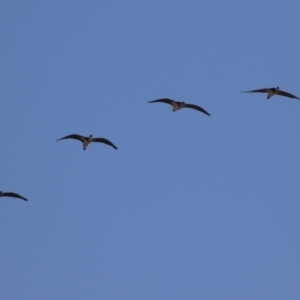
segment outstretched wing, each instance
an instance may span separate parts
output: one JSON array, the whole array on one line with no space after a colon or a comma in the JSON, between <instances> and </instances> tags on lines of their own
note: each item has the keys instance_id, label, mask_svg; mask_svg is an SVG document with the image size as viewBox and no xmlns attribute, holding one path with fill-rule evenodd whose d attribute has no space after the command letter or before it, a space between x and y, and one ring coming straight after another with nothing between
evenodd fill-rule
<instances>
[{"instance_id":1,"label":"outstretched wing","mask_svg":"<svg viewBox=\"0 0 300 300\"><path fill-rule=\"evenodd\" d=\"M260 89L247 91L241 91L241 93L254 93L255 92L266 93L270 92L268 91L272 89L269 88L264 88Z\"/></svg>"},{"instance_id":2,"label":"outstretched wing","mask_svg":"<svg viewBox=\"0 0 300 300\"><path fill-rule=\"evenodd\" d=\"M177 102L173 100L168 98L162 98L160 99L155 100L147 102L150 103L154 103L158 102L165 103L172 105L174 104L171 104L175 102L175 103Z\"/></svg>"},{"instance_id":3,"label":"outstretched wing","mask_svg":"<svg viewBox=\"0 0 300 300\"><path fill-rule=\"evenodd\" d=\"M25 201L27 201L29 200L15 193L9 192L5 192L1 194L1 196L5 196L10 197L19 198Z\"/></svg>"},{"instance_id":4,"label":"outstretched wing","mask_svg":"<svg viewBox=\"0 0 300 300\"><path fill-rule=\"evenodd\" d=\"M108 145L114 147L112 148L118 149L113 143L108 140L104 138L92 138L92 142L99 142L104 143Z\"/></svg>"},{"instance_id":5,"label":"outstretched wing","mask_svg":"<svg viewBox=\"0 0 300 300\"><path fill-rule=\"evenodd\" d=\"M199 106L192 104L184 104L184 107L191 108L199 111L209 116L211 115L209 113Z\"/></svg>"},{"instance_id":6,"label":"outstretched wing","mask_svg":"<svg viewBox=\"0 0 300 300\"><path fill-rule=\"evenodd\" d=\"M276 94L283 96L285 96L291 98L299 99L300 100L299 98L289 93L279 90L277 90Z\"/></svg>"},{"instance_id":7,"label":"outstretched wing","mask_svg":"<svg viewBox=\"0 0 300 300\"><path fill-rule=\"evenodd\" d=\"M56 140L57 141L65 139L75 139L83 142L85 138L85 137L82 136L77 134L71 134Z\"/></svg>"}]
</instances>

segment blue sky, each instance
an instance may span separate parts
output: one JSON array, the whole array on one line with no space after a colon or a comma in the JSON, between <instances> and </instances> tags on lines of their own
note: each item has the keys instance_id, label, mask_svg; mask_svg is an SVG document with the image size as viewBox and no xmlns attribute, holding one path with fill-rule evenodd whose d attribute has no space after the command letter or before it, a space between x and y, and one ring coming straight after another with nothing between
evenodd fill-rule
<instances>
[{"instance_id":1,"label":"blue sky","mask_svg":"<svg viewBox=\"0 0 300 300\"><path fill-rule=\"evenodd\" d=\"M17 192L30 200L26 202L11 198L1 198L0 209L1 262L0 277L1 299L300 299L300 242L299 127L300 101L278 96L266 101L266 94L241 94L240 91L277 86L300 97L300 74L299 1L255 1L1 1L1 64L0 73L1 105L0 190ZM85 152L78 141L69 140L57 142L55 140L71 133L109 138L120 150L101 144L91 144ZM173 113L168 104L147 104L148 100L166 97L199 105L212 114L211 118L190 108Z\"/></svg>"}]
</instances>

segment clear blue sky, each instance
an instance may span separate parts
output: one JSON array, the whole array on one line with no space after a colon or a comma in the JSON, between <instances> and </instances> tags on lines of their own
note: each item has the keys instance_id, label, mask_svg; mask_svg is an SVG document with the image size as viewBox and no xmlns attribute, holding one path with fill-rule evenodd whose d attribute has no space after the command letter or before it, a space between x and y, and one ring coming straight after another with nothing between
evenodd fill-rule
<instances>
[{"instance_id":1,"label":"clear blue sky","mask_svg":"<svg viewBox=\"0 0 300 300\"><path fill-rule=\"evenodd\" d=\"M300 243L299 239L300 215L299 182L300 160L300 101L278 96L266 101L266 94L241 94L240 91L277 86L300 97L300 34L300 1L159 1L1 1L1 66L0 71L1 105L0 190L16 192L28 198L30 202L9 198L0 198L0 247L1 251L0 292L1 299L129 299L300 299ZM72 133L109 138L120 150L101 144L91 144L85 152L78 141L68 140L58 142L54 140ZM147 101L163 97L198 104L211 113L211 117L190 109L173 112L168 104L148 104Z\"/></svg>"}]
</instances>

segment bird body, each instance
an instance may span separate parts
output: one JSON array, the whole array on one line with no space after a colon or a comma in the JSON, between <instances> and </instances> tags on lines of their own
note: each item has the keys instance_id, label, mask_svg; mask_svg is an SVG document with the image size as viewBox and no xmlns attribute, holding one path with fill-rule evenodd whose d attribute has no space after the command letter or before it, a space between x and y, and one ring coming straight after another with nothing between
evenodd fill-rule
<instances>
[{"instance_id":1,"label":"bird body","mask_svg":"<svg viewBox=\"0 0 300 300\"><path fill-rule=\"evenodd\" d=\"M280 89L278 86L275 88L265 88L254 90L246 91L242 91L242 93L256 93L254 92L266 93L268 94L267 99L270 99L272 96L277 95L283 96L291 98L298 99L300 100L300 98L297 97L291 94L281 90Z\"/></svg>"},{"instance_id":2,"label":"bird body","mask_svg":"<svg viewBox=\"0 0 300 300\"><path fill-rule=\"evenodd\" d=\"M18 194L11 192L4 192L0 191L0 197L12 197L21 199L25 201L27 201L29 200L23 197Z\"/></svg>"},{"instance_id":3,"label":"bird body","mask_svg":"<svg viewBox=\"0 0 300 300\"><path fill-rule=\"evenodd\" d=\"M191 108L199 111L209 116L211 115L201 107L193 104L188 104L184 102L180 102L167 98L161 98L163 99L152 100L154 101L149 101L149 103L159 103L157 102L165 103L169 104L173 106L173 112L174 112L183 108Z\"/></svg>"},{"instance_id":4,"label":"bird body","mask_svg":"<svg viewBox=\"0 0 300 300\"><path fill-rule=\"evenodd\" d=\"M113 143L108 140L104 138L93 138L91 134L89 137L82 136L77 134L72 134L56 140L57 141L59 141L65 139L75 139L81 141L83 145L83 150L86 150L87 146L92 142L99 142L104 143L108 145L113 147L114 149L118 149Z\"/></svg>"},{"instance_id":5,"label":"bird body","mask_svg":"<svg viewBox=\"0 0 300 300\"><path fill-rule=\"evenodd\" d=\"M173 112L174 112L181 109L182 108L183 108L185 103L183 102L179 102L173 101L170 103L173 107Z\"/></svg>"}]
</instances>

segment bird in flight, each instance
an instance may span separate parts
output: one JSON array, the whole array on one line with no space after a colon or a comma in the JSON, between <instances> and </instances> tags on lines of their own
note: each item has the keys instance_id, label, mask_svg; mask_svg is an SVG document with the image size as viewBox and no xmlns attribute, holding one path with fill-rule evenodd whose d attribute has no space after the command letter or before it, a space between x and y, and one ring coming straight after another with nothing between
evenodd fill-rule
<instances>
[{"instance_id":1,"label":"bird in flight","mask_svg":"<svg viewBox=\"0 0 300 300\"><path fill-rule=\"evenodd\" d=\"M255 92L266 93L268 94L267 99L268 99L277 94L278 95L284 96L286 97L298 99L300 100L299 98L291 94L281 90L280 89L278 86L275 88L265 88L254 90L246 91L242 91L242 93L253 93Z\"/></svg>"},{"instance_id":2,"label":"bird in flight","mask_svg":"<svg viewBox=\"0 0 300 300\"><path fill-rule=\"evenodd\" d=\"M113 147L114 149L118 149L113 143L108 140L104 138L93 138L91 134L89 137L85 137L77 134L71 134L56 140L57 141L59 141L65 139L75 139L81 141L83 145L83 150L86 150L87 146L92 142L99 142L104 143L108 145Z\"/></svg>"},{"instance_id":3,"label":"bird in flight","mask_svg":"<svg viewBox=\"0 0 300 300\"><path fill-rule=\"evenodd\" d=\"M173 112L174 112L182 108L191 108L199 111L209 116L210 116L210 114L202 108L199 106L192 104L188 104L184 102L181 102L175 101L171 99L165 98L161 98L163 99L152 100L154 101L149 101L149 103L156 103L158 102L165 103L169 104L173 106Z\"/></svg>"},{"instance_id":4,"label":"bird in flight","mask_svg":"<svg viewBox=\"0 0 300 300\"><path fill-rule=\"evenodd\" d=\"M0 191L0 197L10 197L19 198L25 201L27 201L29 200L23 197L18 194L10 192L4 192Z\"/></svg>"}]
</instances>

